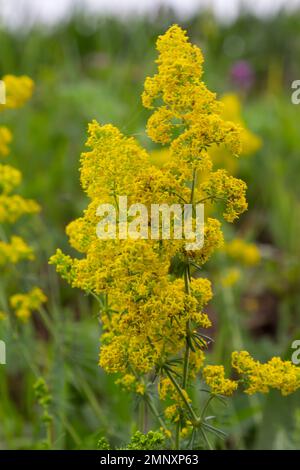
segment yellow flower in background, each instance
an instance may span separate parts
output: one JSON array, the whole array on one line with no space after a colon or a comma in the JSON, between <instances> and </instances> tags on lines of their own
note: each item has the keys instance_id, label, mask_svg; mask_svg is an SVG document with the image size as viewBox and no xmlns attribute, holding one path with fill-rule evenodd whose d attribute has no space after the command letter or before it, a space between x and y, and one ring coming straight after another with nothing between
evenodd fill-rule
<instances>
[{"instance_id":1,"label":"yellow flower in background","mask_svg":"<svg viewBox=\"0 0 300 470\"><path fill-rule=\"evenodd\" d=\"M40 206L33 200L24 198L20 195L13 192L21 184L22 178L21 172L17 169L9 165L0 164L0 223L13 224L22 216L28 214L34 214L40 212ZM2 226L0 242L0 263L3 286L3 291L9 290L11 269L10 263L16 264L23 260L34 260L34 254L33 249L19 236L11 234L13 227ZM5 104L0 104L0 111L22 107L31 96L33 91L34 85L33 81L27 76L18 77L11 75L7 75L3 77L5 86ZM10 305L15 311L16 316L23 321L27 321L30 317L33 310L37 310L47 300L41 289L36 287L27 294L16 294L10 297ZM5 127L0 127L0 156L7 156L9 153L9 145L12 139L11 131Z\"/></svg>"},{"instance_id":2,"label":"yellow flower in background","mask_svg":"<svg viewBox=\"0 0 300 470\"><path fill-rule=\"evenodd\" d=\"M40 207L35 201L30 199L26 199L21 196L17 194L8 195L3 192L2 195L0 192L0 222L3 223L3 222L14 223L21 217L28 214L35 214L40 212Z\"/></svg>"},{"instance_id":3,"label":"yellow flower in background","mask_svg":"<svg viewBox=\"0 0 300 470\"><path fill-rule=\"evenodd\" d=\"M21 237L16 236L12 236L9 243L0 240L0 267L8 263L12 263L15 264L25 259L30 260L34 259L33 249L29 246L27 244Z\"/></svg>"},{"instance_id":4,"label":"yellow flower in background","mask_svg":"<svg viewBox=\"0 0 300 470\"><path fill-rule=\"evenodd\" d=\"M242 106L238 95L232 93L224 94L221 100L224 106L223 105L222 117L227 120L229 120L240 125L241 127L241 156L246 155L244 156L250 155L256 152L261 147L262 143L261 139L250 130L247 127L242 117Z\"/></svg>"},{"instance_id":5,"label":"yellow flower in background","mask_svg":"<svg viewBox=\"0 0 300 470\"><path fill-rule=\"evenodd\" d=\"M21 293L13 295L10 299L10 304L15 313L16 317L22 321L27 322L31 315L33 311L37 311L41 308L42 304L46 302L47 298L41 289L36 287L26 294L21 294Z\"/></svg>"},{"instance_id":6,"label":"yellow flower in background","mask_svg":"<svg viewBox=\"0 0 300 470\"><path fill-rule=\"evenodd\" d=\"M224 94L221 100L223 106L221 114L224 119L227 119L239 125L241 130L240 132L241 148L240 156L250 156L259 150L262 145L261 139L249 129L247 127L242 117L242 106L238 95L232 93ZM233 175L237 173L239 163L238 159L233 159L230 153L223 144L219 146L215 146L211 149L211 153L214 164L218 167L227 169Z\"/></svg>"},{"instance_id":7,"label":"yellow flower in background","mask_svg":"<svg viewBox=\"0 0 300 470\"><path fill-rule=\"evenodd\" d=\"M10 130L6 127L4 126L0 126L0 156L6 156L9 154L10 150L9 146L12 140L12 134Z\"/></svg>"},{"instance_id":8,"label":"yellow flower in background","mask_svg":"<svg viewBox=\"0 0 300 470\"><path fill-rule=\"evenodd\" d=\"M20 171L13 167L9 165L4 165L0 163L0 191L7 194L11 192L14 188L20 185L22 179L22 175Z\"/></svg>"},{"instance_id":9,"label":"yellow flower in background","mask_svg":"<svg viewBox=\"0 0 300 470\"><path fill-rule=\"evenodd\" d=\"M2 78L2 82L4 82L4 93L5 103L0 103L0 112L9 109L19 108L23 106L31 97L33 92L34 86L34 82L30 78L26 76L22 76L18 77L13 75L6 75ZM9 145L11 142L13 137L11 131L5 126L0 126L0 157L3 156L3 157L7 156L10 152ZM1 171L0 173L0 185L1 183ZM0 188L1 191L1 185Z\"/></svg>"},{"instance_id":10,"label":"yellow flower in background","mask_svg":"<svg viewBox=\"0 0 300 470\"><path fill-rule=\"evenodd\" d=\"M224 244L223 250L227 255L235 261L237 261L247 266L254 266L260 263L261 258L261 254L259 248L253 243L249 243L240 238L236 238L231 241Z\"/></svg>"},{"instance_id":11,"label":"yellow flower in background","mask_svg":"<svg viewBox=\"0 0 300 470\"><path fill-rule=\"evenodd\" d=\"M7 109L13 109L22 107L31 97L33 92L34 87L34 83L31 78L27 76L23 76L5 75L2 79L5 85L5 96L6 100L5 104L0 104L0 111Z\"/></svg>"},{"instance_id":12,"label":"yellow flower in background","mask_svg":"<svg viewBox=\"0 0 300 470\"><path fill-rule=\"evenodd\" d=\"M241 278L241 274L242 274L240 270L236 268L229 268L224 271L221 276L220 281L223 287L230 287L236 284Z\"/></svg>"},{"instance_id":13,"label":"yellow flower in background","mask_svg":"<svg viewBox=\"0 0 300 470\"><path fill-rule=\"evenodd\" d=\"M12 190L16 188L21 184L22 178L21 172L17 169L9 165L0 164L0 222L15 223L23 214L33 214L39 212L40 208L36 202L30 199L25 199L21 196L17 194L11 194ZM25 104L32 94L34 85L32 80L26 76L17 77L12 75L5 75L3 79L6 91L6 104L0 104L0 110L5 110L9 108L19 108ZM7 156L9 152L8 146L12 139L12 132L6 127L0 127L0 156Z\"/></svg>"}]
</instances>

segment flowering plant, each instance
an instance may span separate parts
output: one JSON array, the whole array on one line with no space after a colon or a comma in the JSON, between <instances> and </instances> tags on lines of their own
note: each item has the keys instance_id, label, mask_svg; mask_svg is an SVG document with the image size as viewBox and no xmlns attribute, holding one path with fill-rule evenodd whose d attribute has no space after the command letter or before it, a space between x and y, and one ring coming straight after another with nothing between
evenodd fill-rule
<instances>
[{"instance_id":1,"label":"flowering plant","mask_svg":"<svg viewBox=\"0 0 300 470\"><path fill-rule=\"evenodd\" d=\"M68 225L67 230L71 246L83 255L79 258L72 258L58 249L50 261L61 275L73 286L92 294L99 301L102 329L99 365L107 372L117 376L116 382L140 396L140 400L154 414L173 447L179 449L182 445L181 440L193 448L197 439L202 439L202 445L210 446L209 433L222 437L223 432L211 424L207 409L212 399L232 395L240 384L248 394L259 392L266 393L274 387L286 395L300 387L300 369L278 358L273 358L266 364L261 364L250 357L246 351L235 351L232 356L232 366L236 374L236 379L226 378L224 365L205 365L205 350L211 341L206 331L212 324L204 308L212 297L211 282L201 275L202 266L223 243L221 218L232 224L247 208L246 184L222 168L215 169L209 150L216 145L226 145L234 159L241 151L240 126L222 117L222 104L203 82L203 57L200 49L190 43L186 34L179 26L173 25L157 42L158 55L156 75L146 79L142 97L143 105L152 112L147 124L147 134L153 142L168 147L168 160L159 168L151 163L151 158L133 137L126 137L113 125L101 125L94 121L89 125L87 145L90 150L81 155L81 184L90 201L82 216ZM203 248L194 251L186 248L185 240L142 239L99 239L95 233L99 217L96 212L100 204L113 204L118 212L118 197L125 194L130 203L141 203L148 207L152 203L172 205L181 202L194 206L199 203L210 203L210 216L205 219ZM200 377L210 389L205 391L203 404L200 409L193 401L193 383Z\"/></svg>"}]
</instances>

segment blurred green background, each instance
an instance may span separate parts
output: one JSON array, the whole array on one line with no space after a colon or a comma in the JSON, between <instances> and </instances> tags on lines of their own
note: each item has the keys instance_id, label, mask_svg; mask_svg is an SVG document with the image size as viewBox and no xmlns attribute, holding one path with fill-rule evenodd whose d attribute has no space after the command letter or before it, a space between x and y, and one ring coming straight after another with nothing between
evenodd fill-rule
<instances>
[{"instance_id":1,"label":"blurred green background","mask_svg":"<svg viewBox=\"0 0 300 470\"><path fill-rule=\"evenodd\" d=\"M155 71L155 38L175 22L187 29L191 40L202 48L205 59L205 83L221 96L225 93L236 93L241 103L242 117L247 127L263 141L257 153L240 159L238 173L248 184L249 209L234 229L234 234L257 244L262 256L258 266L240 268L240 281L223 289L214 283L215 296L210 311L216 325L213 331L217 346L210 351L211 360L224 361L235 347L246 347L257 359L267 360L272 354L291 359L293 339L300 339L300 191L299 180L300 168L299 107L291 102L291 82L300 78L300 13L281 13L263 20L245 13L229 24L220 24L208 11L184 20L169 12L162 11L150 20L142 17L119 20L113 17L90 16L81 12L52 27L34 26L28 30L0 28L0 76L10 73L18 75L28 74L36 83L33 99L21 110L2 113L0 121L13 129L12 155L9 160L23 172L22 194L37 199L43 208L41 216L19 227L22 233L29 233L38 255L28 274L18 273L19 283L24 290L35 281L44 289L49 298L47 308L55 327L50 332L37 314L31 324L9 333L0 322L0 337L7 343L7 366L0 366L0 449L42 448L44 430L40 410L34 395L33 384L38 376L44 376L53 396L51 411L54 416L53 448L96 448L99 436L106 435L114 445L124 445L135 428L131 412L136 413L136 406L131 397L114 385L114 378L105 375L97 365L100 329L97 318L97 305L81 292L70 289L46 262L58 246L71 254L64 231L67 223L80 215L87 202L79 185L79 157L84 148L87 125L93 118L102 123L111 122L128 135L135 135L150 151L153 147L144 130L148 112L142 108L140 97L145 77ZM262 397L237 396L224 408L220 407L222 429L228 433L227 441L215 443L219 448L280 449L300 449L300 408L299 393L286 398L274 393ZM227 269L229 262L220 254L206 267L208 277L217 280L221 269ZM249 76L238 75L245 67ZM229 238L233 236L233 228L227 229Z\"/></svg>"}]
</instances>

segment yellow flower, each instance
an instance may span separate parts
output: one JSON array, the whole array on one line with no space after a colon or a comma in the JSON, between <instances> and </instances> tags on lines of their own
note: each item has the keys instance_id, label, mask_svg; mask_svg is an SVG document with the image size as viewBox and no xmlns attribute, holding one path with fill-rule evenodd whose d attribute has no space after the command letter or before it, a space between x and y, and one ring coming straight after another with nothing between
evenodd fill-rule
<instances>
[{"instance_id":1,"label":"yellow flower","mask_svg":"<svg viewBox=\"0 0 300 470\"><path fill-rule=\"evenodd\" d=\"M197 264L201 265L206 263L210 259L212 255L218 248L222 247L224 242L223 235L221 228L221 223L217 219L213 218L208 218L205 223L204 230L204 244L202 248L198 250L193 252L189 252L189 255L194 259Z\"/></svg>"},{"instance_id":2,"label":"yellow flower","mask_svg":"<svg viewBox=\"0 0 300 470\"><path fill-rule=\"evenodd\" d=\"M146 394L145 393L145 384L140 382L140 384L139 382L136 386L136 393L142 395Z\"/></svg>"},{"instance_id":3,"label":"yellow flower","mask_svg":"<svg viewBox=\"0 0 300 470\"><path fill-rule=\"evenodd\" d=\"M3 193L7 194L11 192L14 188L20 185L22 178L21 172L18 170L14 168L9 165L6 165L0 164L0 190Z\"/></svg>"},{"instance_id":4,"label":"yellow flower","mask_svg":"<svg viewBox=\"0 0 300 470\"><path fill-rule=\"evenodd\" d=\"M174 387L172 383L169 378L163 377L165 378L161 378L158 384L158 392L159 396L162 401L166 400L169 395L174 389Z\"/></svg>"},{"instance_id":5,"label":"yellow flower","mask_svg":"<svg viewBox=\"0 0 300 470\"><path fill-rule=\"evenodd\" d=\"M235 153L237 157L240 156L246 156L254 154L262 145L261 139L247 128L247 127L241 116L241 103L239 97L234 94L230 93L224 95L221 99L221 104L222 104L220 116L223 120L231 122L238 126L240 139L240 151ZM215 168L224 168L232 175L237 174L239 163L239 158L232 158L232 151L225 142L212 145L209 152ZM198 178L198 187L201 182L200 178Z\"/></svg>"},{"instance_id":6,"label":"yellow flower","mask_svg":"<svg viewBox=\"0 0 300 470\"><path fill-rule=\"evenodd\" d=\"M240 280L241 276L241 272L239 269L235 268L228 268L230 269L226 269L225 272L222 273L221 278L220 280L223 287L229 287L234 285Z\"/></svg>"},{"instance_id":7,"label":"yellow flower","mask_svg":"<svg viewBox=\"0 0 300 470\"><path fill-rule=\"evenodd\" d=\"M121 378L116 380L115 384L119 384L127 390L129 390L133 387L132 386L136 381L136 379L134 375L130 374L126 374Z\"/></svg>"},{"instance_id":8,"label":"yellow flower","mask_svg":"<svg viewBox=\"0 0 300 470\"><path fill-rule=\"evenodd\" d=\"M168 438L171 438L172 436L172 432L169 430L163 427L160 427L160 431Z\"/></svg>"},{"instance_id":9,"label":"yellow flower","mask_svg":"<svg viewBox=\"0 0 300 470\"><path fill-rule=\"evenodd\" d=\"M22 216L26 214L33 214L39 212L40 208L36 202L30 199L25 199L21 196L17 194L11 194L13 190L20 185L22 178L21 172L9 165L0 164L0 224L7 223L13 224ZM0 239L0 265L3 275L9 274L10 267L10 263L15 264L23 260L30 260L34 259L33 249L19 236L12 235L9 241ZM0 104L0 112L10 108L19 108L31 97L33 89L33 81L27 76L16 77L12 75L7 75L2 78L5 84L6 100L5 104ZM16 294L10 297L10 304L18 318L22 321L26 322L29 318L33 310L37 310L47 300L46 297L40 289L36 287L26 294ZM9 152L9 145L12 139L12 135L9 129L5 127L0 127L0 155L6 156ZM3 320L3 311L0 316Z\"/></svg>"},{"instance_id":10,"label":"yellow flower","mask_svg":"<svg viewBox=\"0 0 300 470\"><path fill-rule=\"evenodd\" d=\"M296 366L289 361L284 361L278 357L274 357L266 363L261 363L253 359L247 351L232 352L232 366L241 376L245 384L245 392L249 394L253 394L258 392L263 393L268 393L272 388L278 390L285 396L293 393L300 388L300 368Z\"/></svg>"},{"instance_id":11,"label":"yellow flower","mask_svg":"<svg viewBox=\"0 0 300 470\"><path fill-rule=\"evenodd\" d=\"M23 106L31 97L33 92L34 83L29 77L24 75L19 77L12 75L5 75L2 79L5 85L6 99L5 104L0 104L0 112L8 108L19 108Z\"/></svg>"},{"instance_id":12,"label":"yellow flower","mask_svg":"<svg viewBox=\"0 0 300 470\"><path fill-rule=\"evenodd\" d=\"M30 260L34 259L33 249L20 237L16 236L12 236L9 243L4 242L0 240L0 266L9 263L15 264L24 259Z\"/></svg>"},{"instance_id":13,"label":"yellow flower","mask_svg":"<svg viewBox=\"0 0 300 470\"><path fill-rule=\"evenodd\" d=\"M12 134L10 130L6 127L2 126L0 126L0 156L6 156L8 155L10 150L9 147L10 142L11 144L12 138Z\"/></svg>"},{"instance_id":14,"label":"yellow flower","mask_svg":"<svg viewBox=\"0 0 300 470\"><path fill-rule=\"evenodd\" d=\"M137 379L133 374L126 374L121 377L121 378L117 379L115 383L120 385L126 390L130 391L134 391L138 394L140 395L144 395L145 393L145 384Z\"/></svg>"},{"instance_id":15,"label":"yellow flower","mask_svg":"<svg viewBox=\"0 0 300 470\"><path fill-rule=\"evenodd\" d=\"M224 251L229 255L229 257L236 261L238 261L245 265L250 266L257 265L260 261L261 257L259 249L254 243L248 243L240 238L236 238L231 241L226 243L224 247Z\"/></svg>"},{"instance_id":16,"label":"yellow flower","mask_svg":"<svg viewBox=\"0 0 300 470\"><path fill-rule=\"evenodd\" d=\"M16 317L22 321L27 322L30 317L32 312L41 308L42 304L46 302L47 298L41 289L36 287L26 294L16 294L10 297L10 304L15 313Z\"/></svg>"},{"instance_id":17,"label":"yellow flower","mask_svg":"<svg viewBox=\"0 0 300 470\"><path fill-rule=\"evenodd\" d=\"M0 223L6 222L13 223L17 221L21 216L29 214L35 214L40 211L40 207L35 201L30 199L26 199L19 195L15 194L9 195L2 193L0 196Z\"/></svg>"},{"instance_id":18,"label":"yellow flower","mask_svg":"<svg viewBox=\"0 0 300 470\"><path fill-rule=\"evenodd\" d=\"M182 438L184 438L188 436L190 432L190 429L187 427L183 427L181 430L180 434Z\"/></svg>"},{"instance_id":19,"label":"yellow flower","mask_svg":"<svg viewBox=\"0 0 300 470\"><path fill-rule=\"evenodd\" d=\"M177 405L175 404L167 407L164 412L166 419L167 419L174 422L178 422L180 417L179 411Z\"/></svg>"},{"instance_id":20,"label":"yellow flower","mask_svg":"<svg viewBox=\"0 0 300 470\"><path fill-rule=\"evenodd\" d=\"M201 184L201 190L211 202L220 200L224 202L225 206L225 210L223 214L224 218L229 222L233 222L237 217L247 209L247 204L245 195L246 189L246 184L241 180L228 175L225 170L218 170L209 174L208 180Z\"/></svg>"},{"instance_id":21,"label":"yellow flower","mask_svg":"<svg viewBox=\"0 0 300 470\"><path fill-rule=\"evenodd\" d=\"M232 395L237 388L238 387L238 383L229 379L225 379L225 373L223 365L216 365L214 366L208 366L204 367L203 372L203 376L205 381L210 388L212 393L217 394L228 396Z\"/></svg>"},{"instance_id":22,"label":"yellow flower","mask_svg":"<svg viewBox=\"0 0 300 470\"><path fill-rule=\"evenodd\" d=\"M159 52L159 58L157 59L158 69L158 73L152 78L148 77L145 82L143 95L142 96L144 106L150 108L154 106L155 102L160 96L173 113L179 113L190 110L194 106L195 92L195 87L201 87L201 83L203 57L200 49L190 43L186 34L179 26L173 25L163 36L159 36L157 43L157 49Z\"/></svg>"}]
</instances>

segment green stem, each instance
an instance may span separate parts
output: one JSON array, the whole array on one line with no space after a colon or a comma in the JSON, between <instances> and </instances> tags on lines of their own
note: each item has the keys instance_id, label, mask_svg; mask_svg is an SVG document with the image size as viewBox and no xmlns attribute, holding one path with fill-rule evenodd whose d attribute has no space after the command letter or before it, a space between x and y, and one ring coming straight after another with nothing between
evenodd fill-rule
<instances>
[{"instance_id":1,"label":"green stem","mask_svg":"<svg viewBox=\"0 0 300 470\"><path fill-rule=\"evenodd\" d=\"M196 174L197 170L195 169L194 168L193 173L192 185L191 192L191 199L190 201L192 205L194 202L194 195L196 183Z\"/></svg>"},{"instance_id":2,"label":"green stem","mask_svg":"<svg viewBox=\"0 0 300 470\"><path fill-rule=\"evenodd\" d=\"M189 364L190 354L190 350L189 345L187 339L190 333L190 320L188 320L186 324L186 344L185 349L184 360L183 375L182 388L185 389L187 385L188 376ZM186 294L190 295L190 269L189 262L186 263L188 263L184 274L185 286L185 290Z\"/></svg>"},{"instance_id":3,"label":"green stem","mask_svg":"<svg viewBox=\"0 0 300 470\"><path fill-rule=\"evenodd\" d=\"M187 385L188 376L189 366L190 353L190 349L187 343L186 344L184 359L183 375L182 388L185 389ZM187 322L187 330L189 330L189 322Z\"/></svg>"},{"instance_id":4,"label":"green stem","mask_svg":"<svg viewBox=\"0 0 300 470\"><path fill-rule=\"evenodd\" d=\"M189 370L190 350L188 342L188 338L190 334L190 319L186 323L186 342L185 347L183 368L182 389L185 390L187 386ZM189 260L187 257L187 264L184 273L185 288L185 292L188 296L190 293L190 267ZM196 169L193 170L192 186L191 191L190 202L193 207L194 201L194 197L196 182ZM180 420L176 427L176 441L177 449L180 449ZM187 405L190 412L193 417L193 411L181 390L179 386L178 386L180 390L180 394L184 396L184 400ZM174 379L177 383L175 377Z\"/></svg>"},{"instance_id":5,"label":"green stem","mask_svg":"<svg viewBox=\"0 0 300 470\"><path fill-rule=\"evenodd\" d=\"M146 432L146 421L145 416L146 408L146 404L145 400L140 400L139 405L139 427L141 432L144 433Z\"/></svg>"},{"instance_id":6,"label":"green stem","mask_svg":"<svg viewBox=\"0 0 300 470\"><path fill-rule=\"evenodd\" d=\"M164 421L160 415L153 400L151 395L148 393L144 393L143 397L150 410L162 428L168 433L169 433L169 431ZM134 376L138 379L138 374L137 374L132 366L129 366L131 371ZM170 437L171 442L173 443L174 441L172 437Z\"/></svg>"},{"instance_id":7,"label":"green stem","mask_svg":"<svg viewBox=\"0 0 300 470\"><path fill-rule=\"evenodd\" d=\"M204 407L203 408L201 415L201 419L204 418L205 413L210 403L214 397L214 395L210 395L210 396L207 401Z\"/></svg>"},{"instance_id":8,"label":"green stem","mask_svg":"<svg viewBox=\"0 0 300 470\"><path fill-rule=\"evenodd\" d=\"M145 393L144 398L150 410L159 423L162 428L166 431L169 432L169 431L164 421L161 417L151 396L152 395L146 394ZM172 443L174 442L172 438L172 436L170 439Z\"/></svg>"},{"instance_id":9,"label":"green stem","mask_svg":"<svg viewBox=\"0 0 300 470\"><path fill-rule=\"evenodd\" d=\"M194 425L198 426L200 421L189 402L187 398L183 392L183 390L180 386L175 378L172 374L168 369L164 369L167 375L175 387L177 391L185 405L189 413L192 420L193 424Z\"/></svg>"},{"instance_id":10,"label":"green stem","mask_svg":"<svg viewBox=\"0 0 300 470\"><path fill-rule=\"evenodd\" d=\"M174 450L180 450L180 422L178 422L176 427L175 434L175 445Z\"/></svg>"},{"instance_id":11,"label":"green stem","mask_svg":"<svg viewBox=\"0 0 300 470\"><path fill-rule=\"evenodd\" d=\"M73 426L65 416L62 416L61 419L64 427L71 437L76 445L79 447L80 447L82 443L81 439L77 433L77 432Z\"/></svg>"},{"instance_id":12,"label":"green stem","mask_svg":"<svg viewBox=\"0 0 300 470\"><path fill-rule=\"evenodd\" d=\"M209 449L209 450L213 450L213 447L212 447L210 442L207 437L205 431L204 433L203 429L200 429L201 433L204 438L205 442L206 442Z\"/></svg>"}]
</instances>

